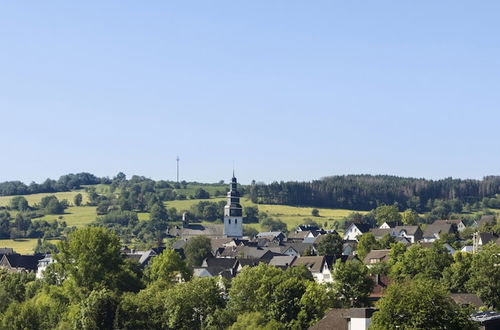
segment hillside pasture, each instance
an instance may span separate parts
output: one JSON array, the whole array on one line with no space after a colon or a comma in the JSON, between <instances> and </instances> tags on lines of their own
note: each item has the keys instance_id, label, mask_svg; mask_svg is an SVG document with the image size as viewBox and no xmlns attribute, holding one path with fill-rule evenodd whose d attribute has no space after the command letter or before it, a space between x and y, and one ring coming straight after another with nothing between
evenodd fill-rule
<instances>
[{"instance_id":1,"label":"hillside pasture","mask_svg":"<svg viewBox=\"0 0 500 330\"><path fill-rule=\"evenodd\" d=\"M28 202L29 206L34 206L35 204L39 204L43 197L54 195L60 200L66 199L72 206L74 198L78 193L81 193L83 198L82 199L82 206L88 202L88 196L85 190L75 190L73 191L66 192L46 193L40 193L36 194L22 195ZM6 207L10 205L10 202L14 196L0 196L0 206Z\"/></svg>"}]
</instances>

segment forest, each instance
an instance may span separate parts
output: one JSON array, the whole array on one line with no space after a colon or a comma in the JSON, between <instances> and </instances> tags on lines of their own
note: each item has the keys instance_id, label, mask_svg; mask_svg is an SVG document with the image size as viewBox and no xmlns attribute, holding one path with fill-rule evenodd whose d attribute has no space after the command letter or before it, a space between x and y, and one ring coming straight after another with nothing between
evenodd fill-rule
<instances>
[{"instance_id":1,"label":"forest","mask_svg":"<svg viewBox=\"0 0 500 330\"><path fill-rule=\"evenodd\" d=\"M487 176L481 180L448 178L439 180L431 180L382 175L345 175L341 176L331 176L309 182L275 182L267 184L252 182L249 191L251 199L254 203L339 208L358 210L371 210L380 205L397 203L401 211L409 208L420 212L430 211L436 201L456 200L464 205L473 205L482 201L486 198L494 198L496 194L500 193L500 176Z\"/></svg>"}]
</instances>

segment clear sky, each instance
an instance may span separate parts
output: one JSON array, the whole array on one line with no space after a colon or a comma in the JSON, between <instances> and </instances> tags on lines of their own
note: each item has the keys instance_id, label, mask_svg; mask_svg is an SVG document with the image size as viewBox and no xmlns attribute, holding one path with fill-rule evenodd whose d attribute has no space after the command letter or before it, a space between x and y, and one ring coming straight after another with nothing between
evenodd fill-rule
<instances>
[{"instance_id":1,"label":"clear sky","mask_svg":"<svg viewBox=\"0 0 500 330\"><path fill-rule=\"evenodd\" d=\"M27 182L83 171L110 177L120 171L160 179L175 179L175 157L181 156L181 179L211 182L230 178L234 161L239 181L310 180L329 175L369 173L432 178L452 177L475 178L500 173L500 19L500 1L403 1L127 1L3 1L0 6L0 181L18 179Z\"/></svg>"}]
</instances>

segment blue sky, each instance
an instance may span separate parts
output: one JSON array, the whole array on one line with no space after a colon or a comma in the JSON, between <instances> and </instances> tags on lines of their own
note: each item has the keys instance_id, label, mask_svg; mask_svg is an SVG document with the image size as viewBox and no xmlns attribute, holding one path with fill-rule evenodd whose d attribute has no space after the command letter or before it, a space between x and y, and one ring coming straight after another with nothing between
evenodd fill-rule
<instances>
[{"instance_id":1,"label":"blue sky","mask_svg":"<svg viewBox=\"0 0 500 330\"><path fill-rule=\"evenodd\" d=\"M27 182L55 178L70 172L88 171L100 176L112 176L119 171L161 179L175 179L175 156L181 157L181 179L213 182L230 177L234 161L239 181L310 180L329 175L367 173L433 178L451 177L474 178L499 173L500 75L499 1L393 1L87 1L75 2L61 1L1 2L0 7L0 181L19 179Z\"/></svg>"}]
</instances>

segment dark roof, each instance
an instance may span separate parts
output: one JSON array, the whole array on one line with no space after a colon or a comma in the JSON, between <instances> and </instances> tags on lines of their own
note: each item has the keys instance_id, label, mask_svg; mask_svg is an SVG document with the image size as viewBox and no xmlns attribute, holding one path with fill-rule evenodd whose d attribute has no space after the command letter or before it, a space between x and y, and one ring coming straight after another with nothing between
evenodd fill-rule
<instances>
[{"instance_id":1,"label":"dark roof","mask_svg":"<svg viewBox=\"0 0 500 330\"><path fill-rule=\"evenodd\" d=\"M292 266L300 266L304 265L309 270L316 273L321 272L323 268L323 266L325 262L325 258L322 256L303 256L305 257L300 257L294 260L292 264Z\"/></svg>"},{"instance_id":2,"label":"dark roof","mask_svg":"<svg viewBox=\"0 0 500 330\"><path fill-rule=\"evenodd\" d=\"M220 267L226 269L233 268L238 262L238 260L233 258L221 258L209 257L204 260L202 264L202 267Z\"/></svg>"},{"instance_id":3,"label":"dark roof","mask_svg":"<svg viewBox=\"0 0 500 330\"><path fill-rule=\"evenodd\" d=\"M326 313L324 317L317 323L309 328L309 330L329 330L333 329L338 330L345 330L349 329L349 319L356 318L371 318L373 314L376 310L373 308L353 308L349 309L332 309Z\"/></svg>"},{"instance_id":4,"label":"dark roof","mask_svg":"<svg viewBox=\"0 0 500 330\"><path fill-rule=\"evenodd\" d=\"M363 233L367 233L371 229L370 225L366 224L362 224L354 223L352 224L354 225Z\"/></svg>"},{"instance_id":5,"label":"dark roof","mask_svg":"<svg viewBox=\"0 0 500 330\"><path fill-rule=\"evenodd\" d=\"M329 330L333 329L338 330L347 330L349 322L348 323L348 319L344 316L348 314L347 309L332 309L327 312L323 318L314 325L309 328L309 330Z\"/></svg>"},{"instance_id":6,"label":"dark roof","mask_svg":"<svg viewBox=\"0 0 500 330\"><path fill-rule=\"evenodd\" d=\"M299 225L297 228L298 231L303 231L307 230L308 231L315 230L317 231L321 229L318 226L314 225Z\"/></svg>"},{"instance_id":7,"label":"dark roof","mask_svg":"<svg viewBox=\"0 0 500 330\"><path fill-rule=\"evenodd\" d=\"M419 230L420 229L419 226L415 225L411 226L410 225L407 225L403 226L397 226L393 229L396 233L400 233L403 229L407 234L408 235L415 235Z\"/></svg>"},{"instance_id":8,"label":"dark roof","mask_svg":"<svg viewBox=\"0 0 500 330\"><path fill-rule=\"evenodd\" d=\"M27 271L36 271L38 267L38 261L46 257L42 254L30 255L10 254L11 255L5 254L1 259L7 261L11 268L23 269Z\"/></svg>"},{"instance_id":9,"label":"dark roof","mask_svg":"<svg viewBox=\"0 0 500 330\"><path fill-rule=\"evenodd\" d=\"M429 225L428 225L425 230L423 236L426 237L436 237L436 235L453 233L456 232L456 225L452 223L434 223Z\"/></svg>"},{"instance_id":10,"label":"dark roof","mask_svg":"<svg viewBox=\"0 0 500 330\"><path fill-rule=\"evenodd\" d=\"M482 232L484 233L479 233L479 234L481 241L482 245L486 245L487 244L491 241L496 241L498 237L495 235L491 233L486 233Z\"/></svg>"}]
</instances>

